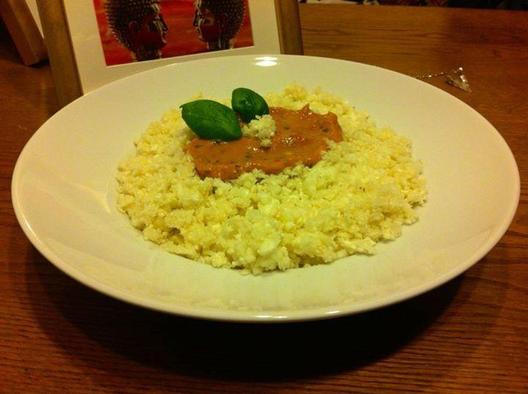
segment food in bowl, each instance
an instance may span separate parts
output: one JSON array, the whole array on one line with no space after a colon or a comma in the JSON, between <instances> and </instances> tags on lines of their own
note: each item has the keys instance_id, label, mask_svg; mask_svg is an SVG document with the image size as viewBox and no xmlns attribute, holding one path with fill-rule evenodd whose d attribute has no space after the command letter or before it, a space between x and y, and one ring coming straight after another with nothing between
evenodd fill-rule
<instances>
[{"instance_id":1,"label":"food in bowl","mask_svg":"<svg viewBox=\"0 0 528 394\"><path fill-rule=\"evenodd\" d=\"M298 85L290 85L281 92L264 95L270 114L255 115L248 123L241 120L241 137L225 141L199 138L184 121L181 108L170 109L160 120L153 122L135 143L135 152L120 164L117 172L118 188L117 205L129 218L132 225L142 232L144 238L159 245L167 251L214 266L241 269L255 274L331 262L350 255L375 253L375 243L397 239L401 235L402 227L418 221L417 208L425 203L427 195L421 162L413 158L411 142L388 128L380 128L364 113L357 110L342 99L318 89L310 90ZM328 138L315 138L313 130L303 137L303 129L294 127L296 139L318 140L304 153L290 160L286 142L279 148L275 143L282 138L294 146L295 138L288 140L284 119L304 116L320 126L316 133L328 134ZM205 147L221 146L215 157ZM248 149L228 148L240 143L251 145ZM248 151L255 153L253 158L244 157ZM267 162L259 166L257 158ZM216 158L222 162L215 167Z\"/></svg>"}]
</instances>

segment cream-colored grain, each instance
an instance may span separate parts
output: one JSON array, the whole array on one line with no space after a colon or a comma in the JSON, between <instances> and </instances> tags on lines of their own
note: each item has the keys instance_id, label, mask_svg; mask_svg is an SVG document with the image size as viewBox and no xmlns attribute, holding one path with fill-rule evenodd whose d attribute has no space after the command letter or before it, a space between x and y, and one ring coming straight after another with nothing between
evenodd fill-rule
<instances>
[{"instance_id":1,"label":"cream-colored grain","mask_svg":"<svg viewBox=\"0 0 528 394\"><path fill-rule=\"evenodd\" d=\"M301 165L287 169L276 175L268 175L256 170L230 182L209 178L201 179L196 175L191 158L185 152L185 145L193 135L181 118L179 110L171 110L149 127L136 143L136 153L122 162L118 170L118 206L147 240L155 242L168 251L219 267L241 268L253 273L294 268L307 264L329 263L337 259L357 253L374 253L376 243L382 240L393 240L400 236L403 225L413 223L418 219L414 208L426 201L426 190L420 162L412 158L410 141L386 128L377 128L367 115L356 110L343 100L318 90L312 91L293 85L281 92L265 96L269 104L297 110L307 104L316 113L335 112L343 131L344 141L332 144L319 163L310 168Z\"/></svg>"}]
</instances>

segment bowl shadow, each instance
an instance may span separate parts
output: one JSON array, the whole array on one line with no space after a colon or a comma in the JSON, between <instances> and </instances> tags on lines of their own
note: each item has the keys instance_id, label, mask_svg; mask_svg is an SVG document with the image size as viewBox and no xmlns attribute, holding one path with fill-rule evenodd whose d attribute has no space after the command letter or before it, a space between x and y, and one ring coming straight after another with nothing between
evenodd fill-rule
<instances>
[{"instance_id":1,"label":"bowl shadow","mask_svg":"<svg viewBox=\"0 0 528 394\"><path fill-rule=\"evenodd\" d=\"M76 361L80 361L98 369L111 369L118 373L112 364L118 362L115 357L97 357L102 348L108 354L116 354L134 362L149 368L201 378L253 381L280 381L338 373L343 371L357 369L385 358L418 338L442 315L458 292L463 277L457 278L427 293L394 305L360 314L326 320L282 324L258 324L218 322L180 317L140 308L100 294L66 276L46 260L36 249L32 248L26 261L31 265L26 271L36 273L40 280L41 291L28 288L28 294L36 317L46 335ZM72 326L84 336L90 338L91 348L79 349L79 341L70 341ZM57 319L50 319L45 310L38 306L48 301L67 324L57 324ZM136 379L146 379L136 374Z\"/></svg>"}]
</instances>

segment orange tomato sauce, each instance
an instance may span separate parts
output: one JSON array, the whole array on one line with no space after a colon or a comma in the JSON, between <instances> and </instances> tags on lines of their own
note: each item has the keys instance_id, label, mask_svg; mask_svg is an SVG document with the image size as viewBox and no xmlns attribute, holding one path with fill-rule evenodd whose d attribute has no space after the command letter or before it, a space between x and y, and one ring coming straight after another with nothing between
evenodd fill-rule
<instances>
[{"instance_id":1,"label":"orange tomato sauce","mask_svg":"<svg viewBox=\"0 0 528 394\"><path fill-rule=\"evenodd\" d=\"M235 141L223 142L193 138L186 147L193 160L199 177L215 177L224 180L235 179L243 173L255 169L259 169L268 174L275 174L281 172L285 168L300 164L311 166L317 163L328 146L327 140L338 142L342 141L342 130L338 123L336 114L330 113L321 115L313 112L306 106L298 111L275 107L270 108L270 114L276 122L276 131L270 146L262 148L258 139L251 137L243 137Z\"/></svg>"}]
</instances>

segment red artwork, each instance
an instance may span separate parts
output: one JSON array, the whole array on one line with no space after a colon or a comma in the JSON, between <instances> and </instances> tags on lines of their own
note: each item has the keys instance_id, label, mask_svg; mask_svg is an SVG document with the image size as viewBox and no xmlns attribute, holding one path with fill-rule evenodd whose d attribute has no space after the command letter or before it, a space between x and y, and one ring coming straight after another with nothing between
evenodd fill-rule
<instances>
[{"instance_id":1,"label":"red artwork","mask_svg":"<svg viewBox=\"0 0 528 394\"><path fill-rule=\"evenodd\" d=\"M93 0L106 65L124 64L139 61L173 57L211 51L253 46L253 38L248 9L248 0Z\"/></svg>"}]
</instances>

